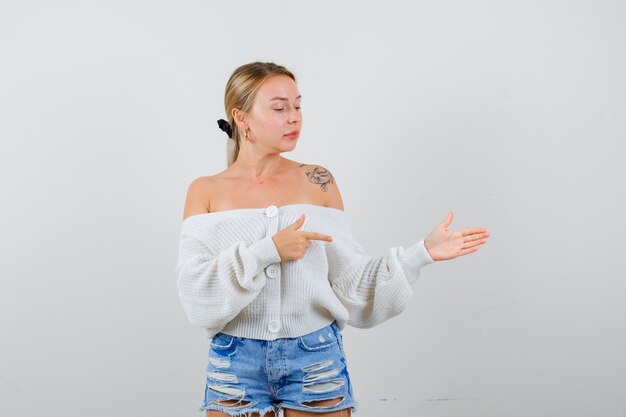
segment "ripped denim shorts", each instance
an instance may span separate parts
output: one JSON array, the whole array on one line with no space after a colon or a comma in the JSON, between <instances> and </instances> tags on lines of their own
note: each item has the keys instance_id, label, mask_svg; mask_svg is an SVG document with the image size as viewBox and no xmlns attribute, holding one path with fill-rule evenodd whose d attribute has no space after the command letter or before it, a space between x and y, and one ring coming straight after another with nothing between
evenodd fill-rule
<instances>
[{"instance_id":1,"label":"ripped denim shorts","mask_svg":"<svg viewBox=\"0 0 626 417\"><path fill-rule=\"evenodd\" d=\"M357 404L353 397L351 381L348 372L341 333L334 322L328 326L300 337L276 339L271 341L237 337L222 333L216 334L212 339L209 351L205 395L200 410L218 410L233 416L259 413L260 417L269 412L274 412L277 417L281 409L293 409L316 413L326 413L348 408L356 412ZM326 406L314 403L323 400L330 400Z\"/></svg>"}]
</instances>

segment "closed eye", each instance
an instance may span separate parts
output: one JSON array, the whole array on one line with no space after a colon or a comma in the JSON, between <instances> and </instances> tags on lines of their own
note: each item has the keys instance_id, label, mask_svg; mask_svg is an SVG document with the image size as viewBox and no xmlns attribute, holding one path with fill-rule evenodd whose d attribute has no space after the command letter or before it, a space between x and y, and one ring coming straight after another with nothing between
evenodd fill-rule
<instances>
[{"instance_id":1,"label":"closed eye","mask_svg":"<svg viewBox=\"0 0 626 417\"><path fill-rule=\"evenodd\" d=\"M285 107L281 108L274 108L275 111L280 111L278 112L283 111L288 109ZM297 107L293 107L297 110L301 110L301 107L299 106Z\"/></svg>"}]
</instances>

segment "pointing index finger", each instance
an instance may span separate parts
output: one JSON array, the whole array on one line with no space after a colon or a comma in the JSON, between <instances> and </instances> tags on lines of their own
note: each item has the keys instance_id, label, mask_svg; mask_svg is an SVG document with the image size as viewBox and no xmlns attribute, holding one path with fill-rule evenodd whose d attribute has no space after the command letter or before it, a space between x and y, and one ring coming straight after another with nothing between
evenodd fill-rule
<instances>
[{"instance_id":1,"label":"pointing index finger","mask_svg":"<svg viewBox=\"0 0 626 417\"><path fill-rule=\"evenodd\" d=\"M304 235L307 239L312 240L321 240L332 241L332 237L328 235L323 234L316 232L303 232Z\"/></svg>"}]
</instances>

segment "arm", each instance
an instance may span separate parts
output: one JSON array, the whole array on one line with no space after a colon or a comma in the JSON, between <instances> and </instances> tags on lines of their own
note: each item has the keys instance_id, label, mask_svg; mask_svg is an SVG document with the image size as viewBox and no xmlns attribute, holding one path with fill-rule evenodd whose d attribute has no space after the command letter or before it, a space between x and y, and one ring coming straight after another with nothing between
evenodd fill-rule
<instances>
[{"instance_id":1,"label":"arm","mask_svg":"<svg viewBox=\"0 0 626 417\"><path fill-rule=\"evenodd\" d=\"M176 268L179 297L189 321L193 324L209 328L221 328L233 318L258 295L265 284L265 275L260 272L271 263L281 260L274 242L271 237L266 237L251 245L247 246L240 242L235 243L219 253L213 253L199 232L189 227L183 227L180 237L178 262ZM208 213L209 209L210 177L202 177L193 181L188 189L183 219L192 215Z\"/></svg>"},{"instance_id":2,"label":"arm","mask_svg":"<svg viewBox=\"0 0 626 417\"><path fill-rule=\"evenodd\" d=\"M333 289L350 314L349 324L359 327L371 327L398 314L403 310L412 294L409 284L414 283L419 277L421 268L436 261L452 259L476 252L479 246L487 241L489 234L484 227L472 227L455 230L448 229L454 217L451 211L444 221L433 230L426 238L407 248L401 246L390 248L387 255L380 257L373 257L366 254L361 246L353 239L347 226L336 228L341 232L333 231L334 241L330 246L329 263L332 267Z\"/></svg>"},{"instance_id":3,"label":"arm","mask_svg":"<svg viewBox=\"0 0 626 417\"><path fill-rule=\"evenodd\" d=\"M333 226L331 233L334 239L328 246L329 279L335 293L349 313L348 324L363 328L372 327L400 313L405 307L412 294L410 286L419 277L421 268L433 262L426 249L422 240L407 248L401 247L390 248L386 256L374 257L366 254L362 247L352 236L348 224L343 222ZM343 210L343 201L335 178L330 174L332 181L326 190L326 206Z\"/></svg>"},{"instance_id":4,"label":"arm","mask_svg":"<svg viewBox=\"0 0 626 417\"><path fill-rule=\"evenodd\" d=\"M412 294L410 285L418 279L422 267L434 262L426 250L422 240L407 248L400 246L390 248L385 256L374 257L366 254L362 247L352 236L346 225L345 229L336 227L333 233L334 239L328 246L329 279L335 293L349 313L348 325L363 328L369 328L397 315L405 308Z\"/></svg>"},{"instance_id":5,"label":"arm","mask_svg":"<svg viewBox=\"0 0 626 417\"><path fill-rule=\"evenodd\" d=\"M437 261L451 259L474 252L487 241L489 234L483 227L466 228L458 230L449 230L453 216L451 211L444 221L439 225L424 239L407 248L395 247L389 249L387 255L380 257L373 257L366 254L361 246L352 237L347 225L331 232L335 239L334 243L329 244L329 262L330 272L329 277L335 293L350 314L349 324L358 327L371 327L398 314L403 310L412 294L410 285L418 279L422 267ZM334 177L330 175L332 185L327 188L327 206L343 210L342 199Z\"/></svg>"},{"instance_id":6,"label":"arm","mask_svg":"<svg viewBox=\"0 0 626 417\"><path fill-rule=\"evenodd\" d=\"M188 319L192 324L208 328L221 328L231 320L259 294L266 282L266 277L261 271L270 264L281 260L272 237L266 237L251 245L247 246L240 242L235 243L220 253L211 253L208 246L199 238L188 232L183 232L180 237L179 256L176 268L179 296Z\"/></svg>"}]
</instances>

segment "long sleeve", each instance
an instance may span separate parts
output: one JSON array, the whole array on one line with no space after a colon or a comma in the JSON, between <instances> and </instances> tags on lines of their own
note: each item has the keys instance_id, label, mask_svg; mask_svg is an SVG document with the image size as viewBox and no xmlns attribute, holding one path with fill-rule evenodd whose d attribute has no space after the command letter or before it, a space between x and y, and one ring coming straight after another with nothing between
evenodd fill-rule
<instances>
[{"instance_id":1,"label":"long sleeve","mask_svg":"<svg viewBox=\"0 0 626 417\"><path fill-rule=\"evenodd\" d=\"M348 324L361 328L372 327L402 312L412 295L411 285L418 279L422 267L434 262L428 253L422 240L407 248L401 246L390 248L385 256L375 257L366 254L362 247L352 236L346 224L337 224L333 234L333 242L328 245L329 278L334 292L349 313Z\"/></svg>"},{"instance_id":2,"label":"long sleeve","mask_svg":"<svg viewBox=\"0 0 626 417\"><path fill-rule=\"evenodd\" d=\"M191 233L180 233L179 256L176 268L179 297L189 321L193 324L210 329L220 329L233 318L257 296L267 282L263 269L272 263L280 262L280 256L271 237L265 237L247 247L241 242L235 242L219 253L212 253L208 245Z\"/></svg>"}]
</instances>

